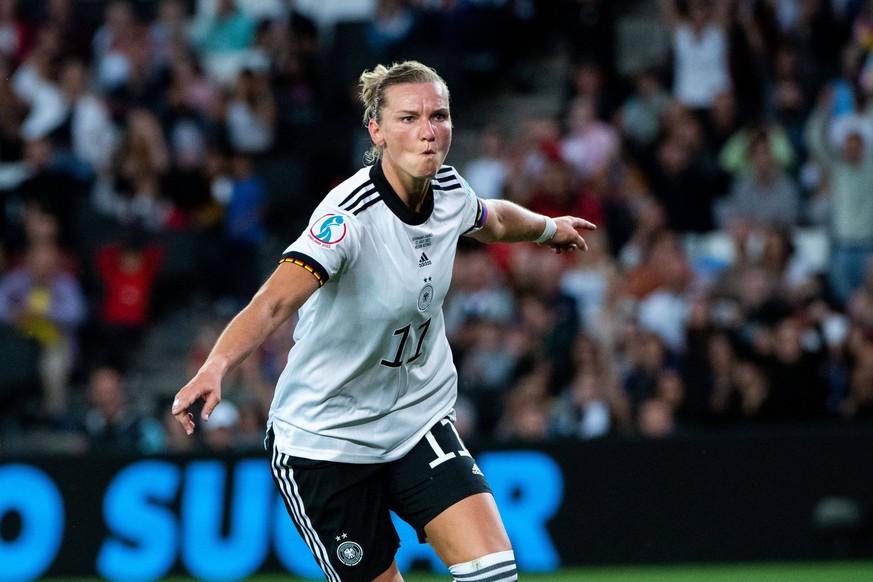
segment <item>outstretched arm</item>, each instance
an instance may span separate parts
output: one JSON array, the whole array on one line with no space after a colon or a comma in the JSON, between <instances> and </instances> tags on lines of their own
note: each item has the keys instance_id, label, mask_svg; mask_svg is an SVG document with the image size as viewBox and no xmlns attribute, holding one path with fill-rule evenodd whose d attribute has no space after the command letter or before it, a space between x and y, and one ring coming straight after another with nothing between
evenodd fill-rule
<instances>
[{"instance_id":1,"label":"outstretched arm","mask_svg":"<svg viewBox=\"0 0 873 582\"><path fill-rule=\"evenodd\" d=\"M318 281L308 272L297 265L282 263L254 296L249 304L230 322L216 342L202 367L197 373L176 395L172 408L173 414L190 436L196 426L190 408L198 399L203 399L205 403L200 417L206 422L221 398L221 382L224 376L248 356L287 319L292 316L318 287Z\"/></svg>"},{"instance_id":2,"label":"outstretched arm","mask_svg":"<svg viewBox=\"0 0 873 582\"><path fill-rule=\"evenodd\" d=\"M580 233L586 230L596 230L596 225L579 217L565 216L552 219L531 211L511 202L503 200L486 200L488 216L482 229L470 235L481 242L538 242L549 247L557 253L579 249L587 250L587 245Z\"/></svg>"}]
</instances>

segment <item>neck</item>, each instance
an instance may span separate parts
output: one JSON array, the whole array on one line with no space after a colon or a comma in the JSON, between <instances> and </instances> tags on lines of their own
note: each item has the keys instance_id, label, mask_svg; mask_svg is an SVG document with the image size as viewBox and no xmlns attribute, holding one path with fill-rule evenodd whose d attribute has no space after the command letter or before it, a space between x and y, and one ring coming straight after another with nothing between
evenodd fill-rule
<instances>
[{"instance_id":1,"label":"neck","mask_svg":"<svg viewBox=\"0 0 873 582\"><path fill-rule=\"evenodd\" d=\"M385 177L397 195L408 207L417 212L421 211L427 196L431 182L431 178L416 178L398 173L392 164L385 164L383 159L382 167Z\"/></svg>"}]
</instances>

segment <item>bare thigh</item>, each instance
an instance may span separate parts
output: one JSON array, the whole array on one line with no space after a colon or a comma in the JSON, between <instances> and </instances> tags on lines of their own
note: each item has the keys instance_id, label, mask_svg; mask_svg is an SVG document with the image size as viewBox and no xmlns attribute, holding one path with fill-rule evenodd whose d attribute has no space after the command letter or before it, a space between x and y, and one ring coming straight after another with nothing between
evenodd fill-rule
<instances>
[{"instance_id":1,"label":"bare thigh","mask_svg":"<svg viewBox=\"0 0 873 582\"><path fill-rule=\"evenodd\" d=\"M511 549L511 545L492 495L488 493L480 493L464 499L452 505L424 526L427 537L427 541L447 567L467 562L486 555Z\"/></svg>"}]
</instances>

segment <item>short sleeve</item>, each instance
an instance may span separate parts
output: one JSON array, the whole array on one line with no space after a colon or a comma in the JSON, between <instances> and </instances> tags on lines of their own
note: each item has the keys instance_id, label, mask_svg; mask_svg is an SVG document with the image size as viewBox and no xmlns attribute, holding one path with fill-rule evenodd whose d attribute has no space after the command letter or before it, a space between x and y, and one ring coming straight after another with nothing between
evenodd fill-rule
<instances>
[{"instance_id":1,"label":"short sleeve","mask_svg":"<svg viewBox=\"0 0 873 582\"><path fill-rule=\"evenodd\" d=\"M466 207L464 211L464 229L462 229L462 235L468 235L477 232L483 228L487 220L488 211L485 202L477 196L470 185L463 178L459 176L460 183L462 184L466 195Z\"/></svg>"},{"instance_id":2,"label":"short sleeve","mask_svg":"<svg viewBox=\"0 0 873 582\"><path fill-rule=\"evenodd\" d=\"M313 215L308 226L297 240L284 251L280 262L289 262L309 270L322 286L332 277L346 269L354 260L358 253L360 237L358 231L360 224L352 217L344 213L320 208Z\"/></svg>"}]
</instances>

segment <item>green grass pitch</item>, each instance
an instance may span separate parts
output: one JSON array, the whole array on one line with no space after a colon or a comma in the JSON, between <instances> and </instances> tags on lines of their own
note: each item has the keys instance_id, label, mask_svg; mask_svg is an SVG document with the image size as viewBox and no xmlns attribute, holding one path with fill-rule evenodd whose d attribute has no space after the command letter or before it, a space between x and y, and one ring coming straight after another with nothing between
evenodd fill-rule
<instances>
[{"instance_id":1,"label":"green grass pitch","mask_svg":"<svg viewBox=\"0 0 873 582\"><path fill-rule=\"evenodd\" d=\"M873 562L818 562L816 563L692 565L605 567L566 569L554 574L521 574L518 580L534 582L868 582L873 581ZM447 582L451 578L447 575L409 573L404 576L406 582ZM249 579L253 582L295 582L301 579L288 576L264 575ZM56 582L95 582L97 579L81 578L51 578ZM192 582L192 578L166 578L166 582Z\"/></svg>"}]
</instances>

